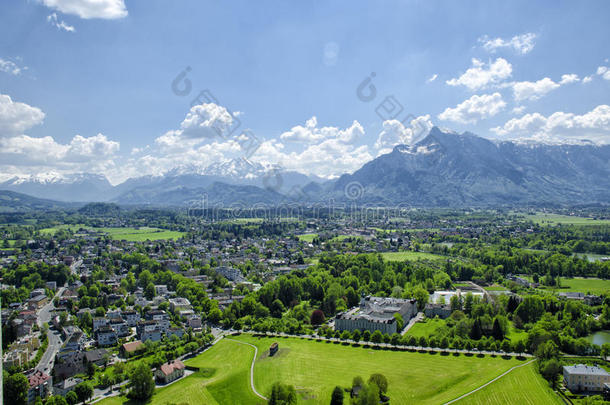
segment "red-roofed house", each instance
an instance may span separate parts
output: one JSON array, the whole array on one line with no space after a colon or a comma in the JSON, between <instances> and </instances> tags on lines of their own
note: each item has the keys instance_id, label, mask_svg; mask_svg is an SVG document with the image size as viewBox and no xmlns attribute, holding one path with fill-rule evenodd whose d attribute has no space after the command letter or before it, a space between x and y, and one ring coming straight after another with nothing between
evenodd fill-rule
<instances>
[{"instance_id":1,"label":"red-roofed house","mask_svg":"<svg viewBox=\"0 0 610 405\"><path fill-rule=\"evenodd\" d=\"M183 376L185 368L184 364L179 360L174 360L166 363L162 365L156 370L155 375L158 381L166 384L171 382Z\"/></svg>"},{"instance_id":2,"label":"red-roofed house","mask_svg":"<svg viewBox=\"0 0 610 405\"><path fill-rule=\"evenodd\" d=\"M28 402L31 403L35 402L36 397L45 398L51 393L52 385L52 377L48 375L43 372L36 370L32 370L24 374L28 379L29 384L28 397Z\"/></svg>"}]
</instances>

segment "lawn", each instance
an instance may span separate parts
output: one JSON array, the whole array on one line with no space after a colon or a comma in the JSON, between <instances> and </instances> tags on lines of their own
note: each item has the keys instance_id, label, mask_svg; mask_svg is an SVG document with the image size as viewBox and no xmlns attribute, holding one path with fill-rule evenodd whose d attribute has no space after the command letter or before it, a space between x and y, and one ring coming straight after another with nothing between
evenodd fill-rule
<instances>
[{"instance_id":1,"label":"lawn","mask_svg":"<svg viewBox=\"0 0 610 405\"><path fill-rule=\"evenodd\" d=\"M549 213L537 213L533 215L526 215L526 219L542 225L555 225L559 224L566 225L610 225L610 220L595 219L589 218L562 215Z\"/></svg>"},{"instance_id":2,"label":"lawn","mask_svg":"<svg viewBox=\"0 0 610 405\"><path fill-rule=\"evenodd\" d=\"M544 286L539 287L542 289L551 289L557 292L578 292L589 293L597 295L610 291L610 280L594 278L584 278L580 277L570 278L565 278L561 277L561 288L552 288ZM532 277L526 277L531 281L532 281Z\"/></svg>"},{"instance_id":3,"label":"lawn","mask_svg":"<svg viewBox=\"0 0 610 405\"><path fill-rule=\"evenodd\" d=\"M99 228L87 227L83 224L71 225L64 225L66 224L39 230L43 234L54 234L61 229L69 229L75 232L82 228L86 228L106 233L113 239L118 240L134 241L157 240L177 239L183 236L183 232L165 230L157 228L145 227L136 228L130 227Z\"/></svg>"},{"instance_id":4,"label":"lawn","mask_svg":"<svg viewBox=\"0 0 610 405\"><path fill-rule=\"evenodd\" d=\"M505 291L508 289L502 285L494 284L493 285L485 287L484 288L485 290L490 291Z\"/></svg>"},{"instance_id":5,"label":"lawn","mask_svg":"<svg viewBox=\"0 0 610 405\"><path fill-rule=\"evenodd\" d=\"M397 404L415 403L420 404L440 404L457 397L479 386L513 366L522 363L515 359L504 360L500 358L459 356L373 349L361 347L354 348L346 345L292 338L269 338L241 335L234 339L254 344L259 348L259 355L255 367L255 385L258 391L264 394L268 393L272 384L277 381L295 385L299 394L299 404L325 404L329 402L332 390L337 385L344 387L351 385L352 378L359 375L366 379L373 373L379 372L388 377L391 402ZM269 344L277 340L280 348L276 356L268 357Z\"/></svg>"},{"instance_id":6,"label":"lawn","mask_svg":"<svg viewBox=\"0 0 610 405\"><path fill-rule=\"evenodd\" d=\"M429 337L435 335L436 330L445 325L445 321L437 318L431 319L427 318L423 320L414 324L409 330L406 334L410 336L413 336L418 338L422 336Z\"/></svg>"},{"instance_id":7,"label":"lawn","mask_svg":"<svg viewBox=\"0 0 610 405\"><path fill-rule=\"evenodd\" d=\"M187 366L201 367L201 370L167 387L158 389L148 403L153 405L178 404L208 404L212 405L237 404L264 404L264 402L254 395L249 386L249 379L250 365L255 351L249 346L228 340L221 340L209 350L198 356L185 362ZM112 397L99 402L100 405L115 405L132 404L124 397Z\"/></svg>"},{"instance_id":8,"label":"lawn","mask_svg":"<svg viewBox=\"0 0 610 405\"><path fill-rule=\"evenodd\" d=\"M386 260L391 261L409 261L427 259L431 260L438 259L446 259L446 257L444 256L423 252L402 251L400 252L387 252L381 253L382 257Z\"/></svg>"},{"instance_id":9,"label":"lawn","mask_svg":"<svg viewBox=\"0 0 610 405\"><path fill-rule=\"evenodd\" d=\"M297 237L299 241L308 242L312 243L311 242L319 235L316 233L309 233L311 234L306 234L298 235Z\"/></svg>"},{"instance_id":10,"label":"lawn","mask_svg":"<svg viewBox=\"0 0 610 405\"><path fill-rule=\"evenodd\" d=\"M329 241L333 242L338 241L342 241L349 238L358 239L362 239L362 236L356 235L339 235L338 236L331 238Z\"/></svg>"},{"instance_id":11,"label":"lawn","mask_svg":"<svg viewBox=\"0 0 610 405\"><path fill-rule=\"evenodd\" d=\"M563 403L559 396L552 391L548 384L540 375L536 370L536 362L526 366L518 368L486 387L467 397L455 403L461 405L470 404L479 405L504 405L521 404L528 405L551 404L562 405Z\"/></svg>"}]
</instances>

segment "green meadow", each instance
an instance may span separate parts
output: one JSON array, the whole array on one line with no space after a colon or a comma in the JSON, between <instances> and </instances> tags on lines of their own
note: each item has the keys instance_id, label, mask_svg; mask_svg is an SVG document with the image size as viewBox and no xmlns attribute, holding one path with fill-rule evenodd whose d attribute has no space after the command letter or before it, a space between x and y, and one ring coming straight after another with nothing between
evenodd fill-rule
<instances>
[{"instance_id":1,"label":"green meadow","mask_svg":"<svg viewBox=\"0 0 610 405\"><path fill-rule=\"evenodd\" d=\"M87 227L82 224L76 225L60 225L49 228L40 229L41 234L48 234L53 235L58 231L64 229L68 229L75 233L82 228L92 229L93 230L106 233L113 239L118 240L135 241L158 240L178 239L184 235L184 232L165 230L157 228L147 227L134 228L132 227L115 227L99 228Z\"/></svg>"},{"instance_id":2,"label":"green meadow","mask_svg":"<svg viewBox=\"0 0 610 405\"><path fill-rule=\"evenodd\" d=\"M572 216L568 216L564 215L549 213L537 213L535 214L529 214L525 216L526 219L542 225L556 225L560 224L565 225L610 225L610 220L596 219Z\"/></svg>"},{"instance_id":3,"label":"green meadow","mask_svg":"<svg viewBox=\"0 0 610 405\"><path fill-rule=\"evenodd\" d=\"M446 259L447 257L435 254L423 252L402 251L400 252L387 252L381 253L382 257L386 260L391 261L410 261L424 259L432 260L439 259Z\"/></svg>"}]
</instances>

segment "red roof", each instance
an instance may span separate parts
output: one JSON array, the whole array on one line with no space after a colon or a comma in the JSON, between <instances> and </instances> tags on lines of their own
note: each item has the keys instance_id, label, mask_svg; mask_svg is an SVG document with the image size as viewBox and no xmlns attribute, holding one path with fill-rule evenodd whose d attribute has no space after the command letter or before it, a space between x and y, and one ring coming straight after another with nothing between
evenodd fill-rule
<instances>
[{"instance_id":1,"label":"red roof","mask_svg":"<svg viewBox=\"0 0 610 405\"><path fill-rule=\"evenodd\" d=\"M143 344L140 340L132 342L123 344L123 349L127 352L132 352L137 350L144 345Z\"/></svg>"},{"instance_id":2,"label":"red roof","mask_svg":"<svg viewBox=\"0 0 610 405\"><path fill-rule=\"evenodd\" d=\"M40 371L35 371L35 372L27 376L29 382L30 388L32 388L40 385L47 381L51 378L50 376Z\"/></svg>"},{"instance_id":3,"label":"red roof","mask_svg":"<svg viewBox=\"0 0 610 405\"><path fill-rule=\"evenodd\" d=\"M161 370L166 376L171 374L176 370L184 369L185 367L183 363L179 360L176 360L169 362L162 365L160 367Z\"/></svg>"}]
</instances>

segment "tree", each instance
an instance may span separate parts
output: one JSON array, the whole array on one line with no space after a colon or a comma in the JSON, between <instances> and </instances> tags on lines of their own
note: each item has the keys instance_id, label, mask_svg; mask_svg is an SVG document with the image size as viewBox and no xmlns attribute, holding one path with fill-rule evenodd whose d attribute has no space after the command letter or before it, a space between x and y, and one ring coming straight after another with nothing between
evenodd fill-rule
<instances>
[{"instance_id":1,"label":"tree","mask_svg":"<svg viewBox=\"0 0 610 405\"><path fill-rule=\"evenodd\" d=\"M336 386L333 391L332 394L331 398L330 405L343 405L344 399L344 393L342 388L338 386Z\"/></svg>"},{"instance_id":2,"label":"tree","mask_svg":"<svg viewBox=\"0 0 610 405\"><path fill-rule=\"evenodd\" d=\"M523 341L522 340L518 340L515 344L514 350L518 353L520 354L524 352L525 350L525 345Z\"/></svg>"},{"instance_id":3,"label":"tree","mask_svg":"<svg viewBox=\"0 0 610 405\"><path fill-rule=\"evenodd\" d=\"M93 389L92 385L86 382L82 382L75 386L74 391L76 394L79 401L80 402L86 402L93 394Z\"/></svg>"},{"instance_id":4,"label":"tree","mask_svg":"<svg viewBox=\"0 0 610 405\"><path fill-rule=\"evenodd\" d=\"M498 318L496 317L494 320L492 328L492 335L496 340L500 341L504 339L504 332L501 326Z\"/></svg>"},{"instance_id":5,"label":"tree","mask_svg":"<svg viewBox=\"0 0 610 405\"><path fill-rule=\"evenodd\" d=\"M371 342L376 343L381 343L383 338L383 336L379 330L375 330L371 336Z\"/></svg>"},{"instance_id":6,"label":"tree","mask_svg":"<svg viewBox=\"0 0 610 405\"><path fill-rule=\"evenodd\" d=\"M29 383L27 377L19 372L9 376L8 372L4 371L3 374L4 393L3 397L5 404L28 405L27 395L29 387Z\"/></svg>"},{"instance_id":7,"label":"tree","mask_svg":"<svg viewBox=\"0 0 610 405\"><path fill-rule=\"evenodd\" d=\"M323 324L325 320L324 312L319 309L317 309L312 312L310 319L311 324L315 326Z\"/></svg>"},{"instance_id":8,"label":"tree","mask_svg":"<svg viewBox=\"0 0 610 405\"><path fill-rule=\"evenodd\" d=\"M394 314L394 318L396 319L397 329L397 331L402 331L402 330L404 326L404 320L400 313L399 314L398 312Z\"/></svg>"},{"instance_id":9,"label":"tree","mask_svg":"<svg viewBox=\"0 0 610 405\"><path fill-rule=\"evenodd\" d=\"M371 375L368 381L369 384L373 383L379 388L379 392L383 394L387 392L388 387L388 383L387 378L382 374L376 373Z\"/></svg>"},{"instance_id":10,"label":"tree","mask_svg":"<svg viewBox=\"0 0 610 405\"><path fill-rule=\"evenodd\" d=\"M67 400L63 397L58 395L54 395L56 396L49 397L46 402L45 405L68 405L68 404Z\"/></svg>"},{"instance_id":11,"label":"tree","mask_svg":"<svg viewBox=\"0 0 610 405\"><path fill-rule=\"evenodd\" d=\"M378 405L380 398L379 388L374 384L367 384L362 387L358 393L358 395L353 402L354 405Z\"/></svg>"},{"instance_id":12,"label":"tree","mask_svg":"<svg viewBox=\"0 0 610 405\"><path fill-rule=\"evenodd\" d=\"M428 292L424 289L422 287L418 287L414 292L413 295L416 300L417 300L417 304L418 308L420 311L424 309L426 304L428 303L429 297Z\"/></svg>"},{"instance_id":13,"label":"tree","mask_svg":"<svg viewBox=\"0 0 610 405\"><path fill-rule=\"evenodd\" d=\"M293 385L286 385L279 382L275 382L272 386L271 392L268 403L270 405L295 405L297 401L296 391Z\"/></svg>"},{"instance_id":14,"label":"tree","mask_svg":"<svg viewBox=\"0 0 610 405\"><path fill-rule=\"evenodd\" d=\"M547 361L542 362L540 365L540 372L543 377L551 384L553 388L555 388L559 378L562 369L561 365L557 359L554 358Z\"/></svg>"},{"instance_id":15,"label":"tree","mask_svg":"<svg viewBox=\"0 0 610 405\"><path fill-rule=\"evenodd\" d=\"M129 397L136 400L143 401L151 397L154 391L155 386L152 373L150 367L144 362L139 362L133 369L130 377L132 388L129 394Z\"/></svg>"},{"instance_id":16,"label":"tree","mask_svg":"<svg viewBox=\"0 0 610 405\"><path fill-rule=\"evenodd\" d=\"M78 399L77 394L73 391L69 391L66 395L65 399L69 405L75 405L78 403Z\"/></svg>"},{"instance_id":17,"label":"tree","mask_svg":"<svg viewBox=\"0 0 610 405\"><path fill-rule=\"evenodd\" d=\"M359 342L361 338L361 334L359 330L357 329L353 331L352 336L352 340L356 342Z\"/></svg>"}]
</instances>

